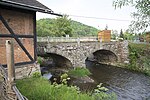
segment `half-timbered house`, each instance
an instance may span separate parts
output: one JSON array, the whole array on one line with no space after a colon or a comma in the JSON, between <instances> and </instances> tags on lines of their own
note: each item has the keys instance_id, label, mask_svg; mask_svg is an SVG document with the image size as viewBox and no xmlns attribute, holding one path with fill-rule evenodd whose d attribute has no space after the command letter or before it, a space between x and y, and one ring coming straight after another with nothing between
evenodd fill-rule
<instances>
[{"instance_id":1,"label":"half-timbered house","mask_svg":"<svg viewBox=\"0 0 150 100\"><path fill-rule=\"evenodd\" d=\"M35 63L37 59L36 43L36 12L48 13L49 14L58 15L60 14L56 14L50 9L39 2L35 0L0 0L0 64L3 64L1 65L6 66L6 52L5 41L8 40L12 39L14 42L14 55L15 67L20 67L20 69L18 68L22 75L25 74L30 74L34 67L35 67Z\"/></svg>"}]
</instances>

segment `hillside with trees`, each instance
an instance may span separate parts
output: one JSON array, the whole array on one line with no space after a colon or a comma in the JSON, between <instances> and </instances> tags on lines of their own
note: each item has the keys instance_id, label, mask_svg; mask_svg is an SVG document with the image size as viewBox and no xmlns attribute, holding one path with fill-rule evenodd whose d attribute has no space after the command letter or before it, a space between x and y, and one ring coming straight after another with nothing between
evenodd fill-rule
<instances>
[{"instance_id":1,"label":"hillside with trees","mask_svg":"<svg viewBox=\"0 0 150 100\"><path fill-rule=\"evenodd\" d=\"M94 36L92 35L96 36L98 32L98 29L94 28L95 27L88 26L79 22L71 20L72 19L69 19L67 15L66 15L62 17L58 17L55 19L48 18L44 19L37 20L37 35L40 36L45 37L43 36L59 37L69 35L70 37L73 36L71 37L84 36Z\"/></svg>"}]
</instances>

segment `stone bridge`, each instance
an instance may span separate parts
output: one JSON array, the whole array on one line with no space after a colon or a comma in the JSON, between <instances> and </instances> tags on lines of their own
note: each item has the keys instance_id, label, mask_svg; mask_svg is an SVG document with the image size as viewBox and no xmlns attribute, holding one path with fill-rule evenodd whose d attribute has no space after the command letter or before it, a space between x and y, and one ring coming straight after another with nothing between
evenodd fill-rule
<instances>
[{"instance_id":1,"label":"stone bridge","mask_svg":"<svg viewBox=\"0 0 150 100\"><path fill-rule=\"evenodd\" d=\"M110 63L128 63L128 42L126 41L121 41L123 42L118 41L105 43L101 43L97 41L94 42L82 42L78 43L74 42L42 42L44 43L39 42L38 45L38 54L40 54L44 52L46 52L50 54L54 54L62 56L66 58L71 62L74 67L79 66L85 67L85 61L86 59L99 62Z\"/></svg>"}]
</instances>

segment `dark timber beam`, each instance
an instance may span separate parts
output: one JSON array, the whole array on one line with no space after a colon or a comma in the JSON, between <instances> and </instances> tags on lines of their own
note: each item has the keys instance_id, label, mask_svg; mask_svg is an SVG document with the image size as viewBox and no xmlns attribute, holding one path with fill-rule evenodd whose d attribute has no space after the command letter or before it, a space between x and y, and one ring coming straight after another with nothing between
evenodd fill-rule
<instances>
[{"instance_id":1,"label":"dark timber beam","mask_svg":"<svg viewBox=\"0 0 150 100\"><path fill-rule=\"evenodd\" d=\"M15 63L15 67L19 67L19 66L28 64L32 64L36 61L34 60L32 61L23 62ZM2 66L6 68L7 66L7 64L3 64Z\"/></svg>"},{"instance_id":2,"label":"dark timber beam","mask_svg":"<svg viewBox=\"0 0 150 100\"><path fill-rule=\"evenodd\" d=\"M14 37L14 38L17 42L19 45L23 50L31 61L33 61L34 60L27 50L26 49L18 38L13 31L9 26L3 17L0 15L0 19L5 26L8 30Z\"/></svg>"},{"instance_id":3,"label":"dark timber beam","mask_svg":"<svg viewBox=\"0 0 150 100\"><path fill-rule=\"evenodd\" d=\"M15 34L16 37L21 38L34 38L34 35L21 35L17 34L19 35Z\"/></svg>"},{"instance_id":4,"label":"dark timber beam","mask_svg":"<svg viewBox=\"0 0 150 100\"><path fill-rule=\"evenodd\" d=\"M33 27L34 39L34 59L36 62L37 58L37 40L36 27L36 12L34 12L33 23Z\"/></svg>"},{"instance_id":5,"label":"dark timber beam","mask_svg":"<svg viewBox=\"0 0 150 100\"><path fill-rule=\"evenodd\" d=\"M34 38L34 36L32 35L18 35L14 34L16 35L8 34L0 34L0 39L1 37L6 38L8 37L13 38L17 37L20 38Z\"/></svg>"},{"instance_id":6,"label":"dark timber beam","mask_svg":"<svg viewBox=\"0 0 150 100\"><path fill-rule=\"evenodd\" d=\"M12 35L10 34L0 34L0 38L9 38L7 37L12 38Z\"/></svg>"}]
</instances>

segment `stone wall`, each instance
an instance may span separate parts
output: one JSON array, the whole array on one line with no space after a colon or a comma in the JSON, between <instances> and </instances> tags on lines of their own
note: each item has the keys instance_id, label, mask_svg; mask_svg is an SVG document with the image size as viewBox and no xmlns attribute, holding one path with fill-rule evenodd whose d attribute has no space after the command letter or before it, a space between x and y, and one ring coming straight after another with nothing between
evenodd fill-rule
<instances>
[{"instance_id":1,"label":"stone wall","mask_svg":"<svg viewBox=\"0 0 150 100\"><path fill-rule=\"evenodd\" d=\"M34 72L38 72L41 73L40 69L40 65L35 63L33 64L28 64L20 66L15 66L16 68L15 69L15 73L16 79L22 79L20 78L30 77Z\"/></svg>"}]
</instances>

